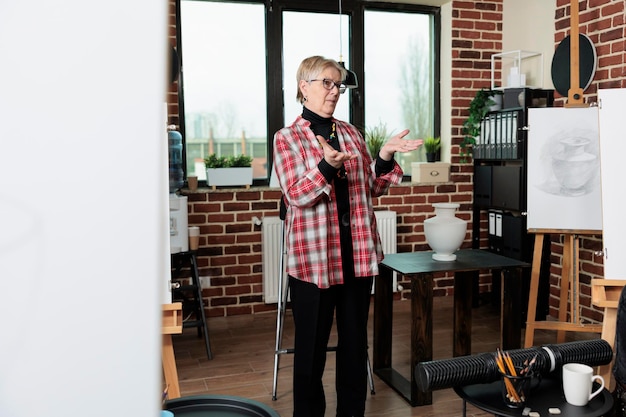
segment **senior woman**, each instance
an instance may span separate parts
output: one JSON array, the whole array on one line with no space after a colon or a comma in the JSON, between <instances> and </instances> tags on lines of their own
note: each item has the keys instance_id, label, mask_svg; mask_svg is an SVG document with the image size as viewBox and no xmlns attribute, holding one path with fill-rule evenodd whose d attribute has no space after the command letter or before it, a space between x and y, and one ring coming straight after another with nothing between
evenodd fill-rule
<instances>
[{"instance_id":1,"label":"senior woman","mask_svg":"<svg viewBox=\"0 0 626 417\"><path fill-rule=\"evenodd\" d=\"M372 282L383 256L371 198L385 194L390 185L401 181L404 172L394 160L394 153L415 151L423 141L403 139L410 131L404 130L387 141L377 155L370 155L365 141L359 131L349 123L332 118L340 96L345 90L346 70L334 60L318 56L303 59L297 71L297 99L303 106L302 114L290 125L278 131L274 138L274 168L287 208L285 222L287 259L286 263L295 328L293 386L294 417L324 416L326 407L322 378L325 366L328 341L335 314L338 335L335 382L337 399L336 416L364 416L367 391L367 326Z\"/></svg>"}]
</instances>

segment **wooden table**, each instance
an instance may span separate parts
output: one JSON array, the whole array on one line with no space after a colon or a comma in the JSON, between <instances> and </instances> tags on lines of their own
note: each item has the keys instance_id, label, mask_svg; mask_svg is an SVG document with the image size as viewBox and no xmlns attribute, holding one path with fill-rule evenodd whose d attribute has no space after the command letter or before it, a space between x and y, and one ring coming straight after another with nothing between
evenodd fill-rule
<instances>
[{"instance_id":1,"label":"wooden table","mask_svg":"<svg viewBox=\"0 0 626 417\"><path fill-rule=\"evenodd\" d=\"M448 262L434 261L430 252L387 254L380 266L380 274L375 284L374 307L373 370L381 379L399 393L413 406L432 404L432 392L422 392L418 390L414 373L416 365L420 362L433 360L433 332L432 323L433 301L433 274L437 272L454 272L454 288L453 353L455 357L471 354L472 302L472 281L477 278L481 270L501 271L502 287L503 293L501 311L501 348L505 350L519 348L521 344L521 329L522 269L530 267L528 263L477 249L458 250L456 260ZM409 278L411 282L411 340L410 379L406 378L392 368L392 339L393 305L392 276L394 271Z\"/></svg>"}]
</instances>

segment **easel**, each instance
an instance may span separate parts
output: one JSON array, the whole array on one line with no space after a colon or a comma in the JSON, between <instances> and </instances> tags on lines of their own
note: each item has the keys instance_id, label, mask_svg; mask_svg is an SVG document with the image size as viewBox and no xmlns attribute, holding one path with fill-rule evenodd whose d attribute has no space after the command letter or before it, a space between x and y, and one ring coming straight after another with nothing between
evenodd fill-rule
<instances>
[{"instance_id":1,"label":"easel","mask_svg":"<svg viewBox=\"0 0 626 417\"><path fill-rule=\"evenodd\" d=\"M580 322L579 299L579 235L598 234L602 231L592 230L531 229L527 232L536 234L535 239L532 266L525 339L524 343L526 348L533 346L534 338L534 331L538 329L557 330L557 343L565 342L566 332L587 332L598 333L602 332L602 324L584 324ZM564 236L562 260L562 269L560 291L558 321L535 321L544 239L548 234L558 234ZM580 56L579 33L579 5L578 0L570 0L570 83L568 93L568 100L564 107L588 107L583 100L583 90L580 85ZM568 319L568 301L570 306Z\"/></svg>"},{"instance_id":2,"label":"easel","mask_svg":"<svg viewBox=\"0 0 626 417\"><path fill-rule=\"evenodd\" d=\"M614 348L616 330L617 308L622 289L626 284L626 280L593 279L591 291L593 305L604 308L603 322L601 328L601 338L605 340ZM568 92L568 101L564 107L588 107L583 101L583 91L580 85L580 60L579 37L579 7L578 0L570 0L570 88ZM536 298L533 302L533 309L529 310L529 323L531 319L531 311L533 324L529 328L527 324L525 346L532 345L534 329L539 328L534 321ZM599 372L607 383L607 388L612 390L613 382L611 369L613 360L610 364L599 367ZM538 280L534 285L532 280L539 278L535 276L535 271L537 255L537 240L536 240L533 264L533 274L531 280L531 294L537 291ZM567 312L562 313L562 307L564 291L562 280L559 314L559 323L566 317ZM566 244L563 256L563 274L565 274L565 250L570 246L566 235ZM576 329L577 323L568 323L568 327ZM560 331L557 339L562 340L565 332ZM578 264L576 263L575 271L576 281L578 276ZM578 248L576 244L576 261Z\"/></svg>"},{"instance_id":3,"label":"easel","mask_svg":"<svg viewBox=\"0 0 626 417\"><path fill-rule=\"evenodd\" d=\"M557 330L557 343L564 343L566 331L602 333L602 326L598 324L581 324L579 314L579 266L578 262L579 248L578 235L598 234L602 231L592 230L569 230L529 229L530 233L536 234L532 269L525 343L525 348L533 345L535 329ZM564 248L562 258L562 269L558 321L536 322L536 301L538 290L543 244L545 234L559 234L564 235ZM570 85L566 107L588 107L583 101L583 91L580 85L579 13L579 7L578 0L570 0ZM570 303L569 320L567 307Z\"/></svg>"},{"instance_id":4,"label":"easel","mask_svg":"<svg viewBox=\"0 0 626 417\"><path fill-rule=\"evenodd\" d=\"M534 333L535 329L557 330L557 342L564 342L565 331L601 333L601 337L614 348L615 342L617 311L618 303L621 292L626 284L626 280L600 279L592 280L591 294L592 304L604 309L604 318L602 324L582 324L579 317L578 258L578 235L589 234L600 234L602 231L576 230L528 230L537 234L533 256L533 262L525 343L525 348L533 345ZM555 233L564 235L564 245L561 286L558 320L550 322L536 322L536 299L538 291L539 275L544 234ZM580 61L581 57L579 41L579 0L570 0L570 83L568 93L568 101L564 107L589 107L583 100L583 90L580 84ZM614 384L612 376L612 364L599 367L598 373L604 377L608 389ZM570 304L570 316L568 321L568 291Z\"/></svg>"},{"instance_id":5,"label":"easel","mask_svg":"<svg viewBox=\"0 0 626 417\"><path fill-rule=\"evenodd\" d=\"M535 242L533 256L526 328L524 347L533 347L535 329L557 330L557 343L565 342L566 332L579 332L602 333L602 324L584 324L580 322L579 307L579 267L578 263L579 251L579 235L590 235L602 232L594 230L568 230L546 229L529 229L529 233L535 233ZM562 262L562 267L558 321L535 321L537 300L544 238L545 234L560 234L564 235ZM570 306L568 319L568 300Z\"/></svg>"},{"instance_id":6,"label":"easel","mask_svg":"<svg viewBox=\"0 0 626 417\"><path fill-rule=\"evenodd\" d=\"M591 324L581 324L579 314L579 243L578 236L585 234L598 234L602 231L580 230L538 229L528 229L529 233L536 233L534 247L525 341L524 343L527 348L533 346L535 329L557 330L557 343L563 343L567 332L602 332L601 325ZM555 234L564 235L562 262L562 270L560 292L558 321L536 322L536 309L544 238L546 234ZM568 101L564 107L586 107L583 98L583 91L580 85L579 13L579 7L578 0L570 0L570 84L568 92ZM570 304L569 319L568 321L568 299Z\"/></svg>"},{"instance_id":7,"label":"easel","mask_svg":"<svg viewBox=\"0 0 626 417\"><path fill-rule=\"evenodd\" d=\"M571 0L570 3L570 87L568 91L568 101L565 105L565 107L587 107L583 100L583 90L580 86L580 57L579 34L579 7L578 0Z\"/></svg>"}]
</instances>

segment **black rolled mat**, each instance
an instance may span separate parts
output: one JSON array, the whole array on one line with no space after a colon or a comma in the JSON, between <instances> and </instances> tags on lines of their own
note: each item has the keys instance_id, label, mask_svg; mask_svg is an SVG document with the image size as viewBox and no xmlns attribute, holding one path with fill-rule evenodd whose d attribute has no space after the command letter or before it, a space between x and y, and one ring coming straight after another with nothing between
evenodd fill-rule
<instances>
[{"instance_id":1,"label":"black rolled mat","mask_svg":"<svg viewBox=\"0 0 626 417\"><path fill-rule=\"evenodd\" d=\"M418 363L414 371L418 389L424 392L466 385L494 382L500 378L500 374L497 368L496 360L497 352L494 352ZM582 363L593 367L610 363L613 357L613 351L609 343L602 339L586 340L506 351L516 366L521 366L525 361L529 361L535 358L535 371L544 376L556 371L560 371L563 365L567 363Z\"/></svg>"}]
</instances>

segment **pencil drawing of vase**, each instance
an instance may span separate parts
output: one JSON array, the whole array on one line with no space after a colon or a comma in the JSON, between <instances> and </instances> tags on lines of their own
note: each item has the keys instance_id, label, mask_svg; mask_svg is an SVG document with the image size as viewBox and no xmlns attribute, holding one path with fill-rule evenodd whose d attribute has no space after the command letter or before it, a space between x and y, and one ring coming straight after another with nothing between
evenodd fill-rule
<instances>
[{"instance_id":1,"label":"pencil drawing of vase","mask_svg":"<svg viewBox=\"0 0 626 417\"><path fill-rule=\"evenodd\" d=\"M597 156L586 151L586 146L590 143L589 139L582 137L570 137L561 140L562 149L552 156L552 166L553 172L560 186L560 190L561 194L569 196L580 196L588 193L591 181L595 176L598 166L598 161Z\"/></svg>"}]
</instances>

